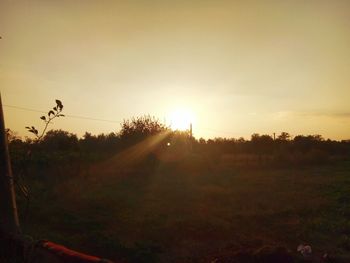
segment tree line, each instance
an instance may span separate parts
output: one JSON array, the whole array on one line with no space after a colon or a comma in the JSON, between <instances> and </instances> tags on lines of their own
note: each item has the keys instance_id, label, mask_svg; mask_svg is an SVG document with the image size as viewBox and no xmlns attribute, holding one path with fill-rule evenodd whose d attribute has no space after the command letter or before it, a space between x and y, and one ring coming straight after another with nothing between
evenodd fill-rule
<instances>
[{"instance_id":1,"label":"tree line","mask_svg":"<svg viewBox=\"0 0 350 263\"><path fill-rule=\"evenodd\" d=\"M173 131L157 119L148 115L123 121L120 131L95 135L87 132L80 138L75 134L62 130L49 130L40 140L27 138L23 140L11 130L7 130L11 158L15 169L30 164L36 164L38 167L61 163L71 163L78 161L92 162L105 159L153 136L165 134L149 154L157 158L156 152L161 149L163 153L172 151L174 155L197 155L204 156L210 161L217 161L223 158L229 162L244 165L278 164L283 165L320 164L332 161L348 159L350 155L350 140L344 140L340 141L325 139L320 135L298 135L293 138L288 132L283 132L275 138L269 135L252 134L249 140L242 138L216 138L206 140L202 138L198 139L191 137L188 131Z\"/></svg>"}]
</instances>

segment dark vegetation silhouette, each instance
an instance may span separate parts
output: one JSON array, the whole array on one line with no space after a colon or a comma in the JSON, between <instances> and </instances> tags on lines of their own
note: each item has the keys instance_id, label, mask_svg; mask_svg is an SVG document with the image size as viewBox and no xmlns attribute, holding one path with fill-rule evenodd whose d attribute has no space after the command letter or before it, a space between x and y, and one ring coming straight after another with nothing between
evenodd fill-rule
<instances>
[{"instance_id":1,"label":"dark vegetation silhouette","mask_svg":"<svg viewBox=\"0 0 350 263\"><path fill-rule=\"evenodd\" d=\"M80 139L75 134L61 130L50 130L40 141L36 142L30 139L23 140L17 136L15 132L7 130L13 165L15 169L23 161L26 154L30 153L34 156L30 162L28 159L28 165L36 163L43 163L49 164L50 159L54 164L71 160L81 160L96 161L105 159L152 136L166 132L167 134L156 146L154 152L159 148L174 152L174 148L180 151L188 151L191 144L192 154L199 154L207 157L211 160L217 160L221 158L242 167L270 166L321 165L347 159L350 155L350 140L337 141L325 139L320 135L297 135L292 139L288 133L284 132L274 140L270 135L260 135L256 133L252 135L250 140L229 138L217 138L208 140L191 138L187 132L172 131L154 118L149 116L144 116L123 121L121 131L105 134L93 135L87 132Z\"/></svg>"},{"instance_id":2,"label":"dark vegetation silhouette","mask_svg":"<svg viewBox=\"0 0 350 263\"><path fill-rule=\"evenodd\" d=\"M196 139L187 131L173 131L154 117L147 115L123 121L120 131L96 135L87 132L80 138L75 134L61 130L46 130L51 120L60 116L63 106L61 101L44 120L45 126L41 135L34 127L28 127L35 139L21 139L12 130L7 130L14 175L21 175L28 184L33 196L28 215L24 212L25 200L19 195L20 216L29 218L25 221L27 232L35 237L47 237L76 249L125 262L293 262L296 255L282 246L297 245L298 241L310 240L321 248L332 231L339 234L332 239L331 251L350 251L349 223L348 218L350 210L345 189L349 181L343 175L349 172L350 140L337 141L326 139L319 135L298 135L293 137L285 131L274 139L269 135L252 134L250 140L232 138ZM315 183L320 184L332 203L329 207L318 195L319 188L315 189L309 176L318 176ZM319 209L326 207L330 211L319 218ZM300 200L294 196L294 192L300 193ZM295 181L300 180L300 188L296 186ZM301 173L297 180L294 173ZM330 172L327 176L321 174Z\"/></svg>"},{"instance_id":3,"label":"dark vegetation silhouette","mask_svg":"<svg viewBox=\"0 0 350 263\"><path fill-rule=\"evenodd\" d=\"M39 118L45 123L45 125L41 133L39 135L39 131L33 126L29 127L30 126L25 127L28 131L35 135L37 140L38 140L42 139L49 125L52 121L54 119L60 117L64 117L64 114L61 113L63 109L63 105L61 101L56 99L55 102L56 102L56 106L53 107L51 111L50 109L47 114L47 116L44 115Z\"/></svg>"}]
</instances>

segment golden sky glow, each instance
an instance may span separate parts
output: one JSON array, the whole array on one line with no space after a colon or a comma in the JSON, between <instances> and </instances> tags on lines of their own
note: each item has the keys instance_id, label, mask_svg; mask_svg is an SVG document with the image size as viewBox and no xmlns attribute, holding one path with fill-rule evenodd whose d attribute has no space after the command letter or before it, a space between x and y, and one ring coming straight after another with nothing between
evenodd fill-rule
<instances>
[{"instance_id":1,"label":"golden sky glow","mask_svg":"<svg viewBox=\"0 0 350 263\"><path fill-rule=\"evenodd\" d=\"M178 108L173 110L173 111L169 113L168 118L169 120L165 122L172 128L170 129L182 131L189 130L191 125L195 125L195 117L191 110L184 108Z\"/></svg>"},{"instance_id":2,"label":"golden sky glow","mask_svg":"<svg viewBox=\"0 0 350 263\"><path fill-rule=\"evenodd\" d=\"M117 121L144 114L156 115L160 120L168 117L170 111L187 106L197 118L192 131L196 137L249 137L253 132L270 134L286 131L292 134L319 134L335 139L350 139L350 1L181 1L87 1L17 1L1 0L0 5L0 85L4 104L43 110L49 109L57 98L63 100L65 114ZM118 123L68 118L57 119L52 127L64 129L82 135L86 130L95 133L117 131L120 127ZM24 127L30 124L40 127L40 113L5 107L6 125L22 135L27 135Z\"/></svg>"}]
</instances>

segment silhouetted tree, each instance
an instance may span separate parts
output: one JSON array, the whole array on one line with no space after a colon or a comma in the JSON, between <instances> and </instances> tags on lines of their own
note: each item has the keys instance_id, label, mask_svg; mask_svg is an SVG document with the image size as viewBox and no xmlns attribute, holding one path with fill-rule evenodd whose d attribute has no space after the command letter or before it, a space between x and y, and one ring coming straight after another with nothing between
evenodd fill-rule
<instances>
[{"instance_id":1,"label":"silhouetted tree","mask_svg":"<svg viewBox=\"0 0 350 263\"><path fill-rule=\"evenodd\" d=\"M277 138L278 140L283 141L289 141L291 137L291 136L290 134L286 132L282 132Z\"/></svg>"},{"instance_id":2,"label":"silhouetted tree","mask_svg":"<svg viewBox=\"0 0 350 263\"><path fill-rule=\"evenodd\" d=\"M17 134L17 133L8 128L5 130L7 137L9 143L10 143L14 141L20 140L20 138Z\"/></svg>"},{"instance_id":3,"label":"silhouetted tree","mask_svg":"<svg viewBox=\"0 0 350 263\"><path fill-rule=\"evenodd\" d=\"M130 120L124 120L121 125L121 129L119 133L119 136L122 140L130 142L136 142L141 140L149 136L157 134L165 131L170 129L167 126L163 124L156 118L149 115L144 115L144 116L133 118Z\"/></svg>"},{"instance_id":4,"label":"silhouetted tree","mask_svg":"<svg viewBox=\"0 0 350 263\"><path fill-rule=\"evenodd\" d=\"M253 152L255 152L259 154L259 155L264 154L272 153L273 151L273 143L274 141L272 137L268 135L260 135L256 133L251 136L251 143Z\"/></svg>"},{"instance_id":5,"label":"silhouetted tree","mask_svg":"<svg viewBox=\"0 0 350 263\"><path fill-rule=\"evenodd\" d=\"M293 143L296 150L301 150L299 151L305 152L311 149L312 148L319 148L319 147L324 140L322 136L320 135L309 135L305 136L303 135L299 135L294 138Z\"/></svg>"},{"instance_id":6,"label":"silhouetted tree","mask_svg":"<svg viewBox=\"0 0 350 263\"><path fill-rule=\"evenodd\" d=\"M78 139L76 135L62 130L49 130L44 137L41 142L41 146L48 151L74 151L78 149Z\"/></svg>"}]
</instances>

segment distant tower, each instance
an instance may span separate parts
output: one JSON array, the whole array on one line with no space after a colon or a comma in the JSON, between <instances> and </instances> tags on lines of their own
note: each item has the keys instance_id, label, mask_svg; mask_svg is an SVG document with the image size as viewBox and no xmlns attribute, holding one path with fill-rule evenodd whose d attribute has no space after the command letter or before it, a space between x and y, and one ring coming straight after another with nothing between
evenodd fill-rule
<instances>
[{"instance_id":1,"label":"distant tower","mask_svg":"<svg viewBox=\"0 0 350 263\"><path fill-rule=\"evenodd\" d=\"M190 141L189 139L190 145L189 143L190 148L189 148L191 152L193 148L193 134L192 127L192 123L190 123L190 131L189 129Z\"/></svg>"},{"instance_id":2,"label":"distant tower","mask_svg":"<svg viewBox=\"0 0 350 263\"><path fill-rule=\"evenodd\" d=\"M273 140L275 140L275 133L273 133Z\"/></svg>"}]
</instances>

